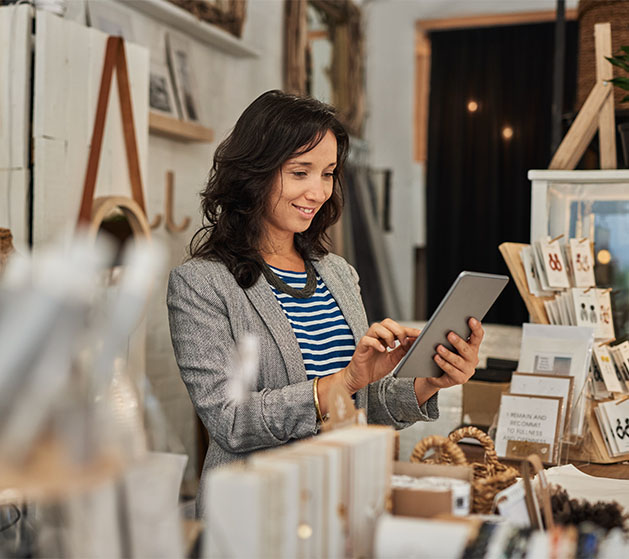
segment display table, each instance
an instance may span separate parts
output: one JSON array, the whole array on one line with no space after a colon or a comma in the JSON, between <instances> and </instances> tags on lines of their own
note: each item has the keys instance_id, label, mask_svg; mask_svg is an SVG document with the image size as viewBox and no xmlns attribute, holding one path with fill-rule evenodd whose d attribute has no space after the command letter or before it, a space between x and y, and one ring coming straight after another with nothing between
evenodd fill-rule
<instances>
[{"instance_id":1,"label":"display table","mask_svg":"<svg viewBox=\"0 0 629 559\"><path fill-rule=\"evenodd\" d=\"M597 464L573 461L572 463L582 472L592 476L605 478L616 479L629 480L629 462L625 462L612 464ZM468 462L478 462L483 460L483 448L479 445L473 444L459 443L459 444L465 455ZM500 461L505 464L510 465L516 468L520 467L520 461L501 458Z\"/></svg>"}]
</instances>

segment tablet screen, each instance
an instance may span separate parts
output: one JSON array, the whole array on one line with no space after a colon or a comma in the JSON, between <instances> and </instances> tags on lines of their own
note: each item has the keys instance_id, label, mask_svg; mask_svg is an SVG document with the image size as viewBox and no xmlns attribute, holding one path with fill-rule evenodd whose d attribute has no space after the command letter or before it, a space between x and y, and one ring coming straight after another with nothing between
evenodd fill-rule
<instances>
[{"instance_id":1,"label":"tablet screen","mask_svg":"<svg viewBox=\"0 0 629 559\"><path fill-rule=\"evenodd\" d=\"M467 339L471 333L467 322L472 316L481 322L508 282L508 276L463 271L457 278L407 353L392 372L398 377L437 377L444 373L433 360L437 347L440 343L452 351L456 351L447 340L446 335L452 330L463 339Z\"/></svg>"}]
</instances>

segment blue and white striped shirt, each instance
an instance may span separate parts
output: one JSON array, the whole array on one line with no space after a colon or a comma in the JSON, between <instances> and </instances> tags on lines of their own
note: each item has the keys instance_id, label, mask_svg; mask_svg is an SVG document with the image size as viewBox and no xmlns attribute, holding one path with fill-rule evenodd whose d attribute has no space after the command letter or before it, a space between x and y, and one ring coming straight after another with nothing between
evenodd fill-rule
<instances>
[{"instance_id":1,"label":"blue and white striped shirt","mask_svg":"<svg viewBox=\"0 0 629 559\"><path fill-rule=\"evenodd\" d=\"M273 292L293 329L302 353L308 379L325 376L339 371L349 364L355 349L355 339L337 303L318 274L316 292L310 298L297 298L282 292L271 286ZM282 270L275 267L269 266L274 273L284 282L291 287L301 289L305 286L307 277L306 271L302 273Z\"/></svg>"}]
</instances>

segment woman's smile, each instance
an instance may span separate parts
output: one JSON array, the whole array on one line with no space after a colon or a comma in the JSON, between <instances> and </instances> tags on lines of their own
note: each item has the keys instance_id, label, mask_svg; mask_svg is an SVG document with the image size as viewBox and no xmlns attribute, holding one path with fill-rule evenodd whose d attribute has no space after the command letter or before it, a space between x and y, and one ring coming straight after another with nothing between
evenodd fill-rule
<instances>
[{"instance_id":1,"label":"woman's smile","mask_svg":"<svg viewBox=\"0 0 629 559\"><path fill-rule=\"evenodd\" d=\"M315 208L311 207L299 206L295 204L292 205L305 217L309 219L311 219L315 214Z\"/></svg>"}]
</instances>

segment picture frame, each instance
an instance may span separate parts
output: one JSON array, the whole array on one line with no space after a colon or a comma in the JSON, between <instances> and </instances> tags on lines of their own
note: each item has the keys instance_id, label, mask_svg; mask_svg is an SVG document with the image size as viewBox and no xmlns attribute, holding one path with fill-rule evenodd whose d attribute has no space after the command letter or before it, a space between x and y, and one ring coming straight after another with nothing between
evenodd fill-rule
<instances>
[{"instance_id":1,"label":"picture frame","mask_svg":"<svg viewBox=\"0 0 629 559\"><path fill-rule=\"evenodd\" d=\"M186 39L174 33L166 33L166 48L168 65L172 79L179 113L184 121L200 123L199 108L199 96L197 84L194 76L192 58L190 44Z\"/></svg>"},{"instance_id":2,"label":"picture frame","mask_svg":"<svg viewBox=\"0 0 629 559\"><path fill-rule=\"evenodd\" d=\"M151 61L150 67L149 84L149 106L151 111L177 119L181 118L172 82L171 75L167 66L157 62Z\"/></svg>"},{"instance_id":3,"label":"picture frame","mask_svg":"<svg viewBox=\"0 0 629 559\"><path fill-rule=\"evenodd\" d=\"M543 395L559 397L563 398L559 436L563 437L567 435L569 430L571 406L572 401L574 377L548 374L534 373L526 373L515 371L512 376L510 393L533 395Z\"/></svg>"},{"instance_id":4,"label":"picture frame","mask_svg":"<svg viewBox=\"0 0 629 559\"><path fill-rule=\"evenodd\" d=\"M496 434L496 452L499 457L511 459L523 459L532 454L538 454L544 464L555 464L558 460L558 445L560 433L561 411L563 403L563 397L506 393L502 394Z\"/></svg>"},{"instance_id":5,"label":"picture frame","mask_svg":"<svg viewBox=\"0 0 629 559\"><path fill-rule=\"evenodd\" d=\"M559 375L568 375L574 377L572 400L571 404L572 410L570 422L570 435L578 438L583 436L584 422L587 409L587 400L584 396L584 390L589 373L594 336L593 328L586 327L547 325L524 323L523 328L523 333L517 372L537 373Z\"/></svg>"}]
</instances>

